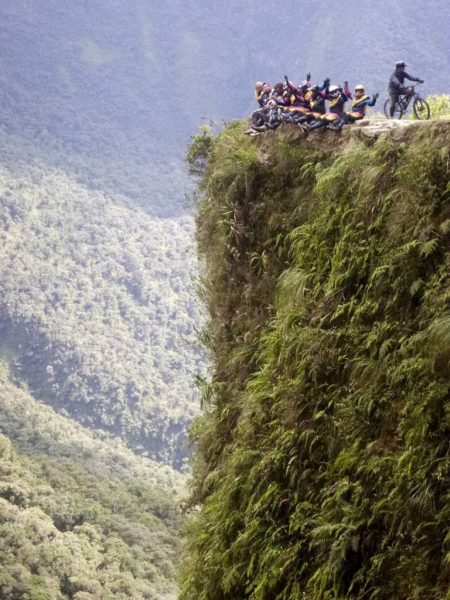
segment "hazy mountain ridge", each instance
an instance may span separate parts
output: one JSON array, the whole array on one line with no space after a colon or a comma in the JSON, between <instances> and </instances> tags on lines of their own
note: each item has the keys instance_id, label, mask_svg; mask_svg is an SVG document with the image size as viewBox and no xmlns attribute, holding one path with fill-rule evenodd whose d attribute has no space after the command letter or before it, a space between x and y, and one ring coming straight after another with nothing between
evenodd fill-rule
<instances>
[{"instance_id":1,"label":"hazy mountain ridge","mask_svg":"<svg viewBox=\"0 0 450 600\"><path fill-rule=\"evenodd\" d=\"M9 134L15 134L32 143L32 152L45 156L50 164L80 178L84 184L116 194L126 194L131 200L145 206L149 212L164 217L185 214L182 165L176 161L180 154L170 132L162 127L156 98L142 96L135 86L140 74L133 71L131 57L121 65L120 54L116 49L114 56L119 65L107 63L103 68L97 64L95 57L101 50L74 18L66 22L61 11L67 16L72 14L68 7L57 6L49 24L38 11L32 11L33 15L42 16L37 22L9 15L2 23L2 38L5 50L0 67L0 79L2 86L0 115L2 128ZM54 27L54 20L59 18L58 27Z\"/></svg>"},{"instance_id":2,"label":"hazy mountain ridge","mask_svg":"<svg viewBox=\"0 0 450 600\"><path fill-rule=\"evenodd\" d=\"M423 12L420 2L391 4L388 0L361 8L359 1L351 0L335 11L311 12L305 2L281 11L274 2L216 2L171 0L162 7L141 0L109 2L107 11L103 1L74 3L45 0L19 3L9 0L1 6L2 55L0 65L4 119L21 117L20 127L48 127L59 139L78 140L78 148L101 149L103 155L120 150L114 141L120 132L129 134L121 143L125 161L128 149L138 147L160 164L182 154L183 145L202 117L220 120L240 116L253 105L252 86L255 79L280 80L286 71L293 79L302 78L309 69L316 81L326 76L338 79L362 80L385 96L388 79L396 60L403 57L426 80L428 93L444 93L450 74L450 61L446 30L450 16L450 9L446 0L431 0ZM416 27L419 13L421 26Z\"/></svg>"}]
</instances>

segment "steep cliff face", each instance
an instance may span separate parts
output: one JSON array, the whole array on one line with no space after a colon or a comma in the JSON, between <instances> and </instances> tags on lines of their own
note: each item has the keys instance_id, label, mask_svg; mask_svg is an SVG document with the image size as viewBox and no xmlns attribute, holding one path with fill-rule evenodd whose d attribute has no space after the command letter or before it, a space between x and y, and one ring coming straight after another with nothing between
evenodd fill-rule
<instances>
[{"instance_id":1,"label":"steep cliff face","mask_svg":"<svg viewBox=\"0 0 450 600\"><path fill-rule=\"evenodd\" d=\"M198 445L192 503L203 507L192 521L181 598L206 600L364 598L448 598L450 551L448 525L450 517L449 440L450 428L450 183L450 122L424 124L372 138L360 133L344 134L340 141L332 131L303 140L290 138L282 131L254 140L245 139L242 123L231 124L219 137L198 136L189 153L193 172L201 172L198 237L206 272L204 293L211 316L204 338L212 353L215 371L203 391L205 414L192 433Z\"/></svg>"}]
</instances>

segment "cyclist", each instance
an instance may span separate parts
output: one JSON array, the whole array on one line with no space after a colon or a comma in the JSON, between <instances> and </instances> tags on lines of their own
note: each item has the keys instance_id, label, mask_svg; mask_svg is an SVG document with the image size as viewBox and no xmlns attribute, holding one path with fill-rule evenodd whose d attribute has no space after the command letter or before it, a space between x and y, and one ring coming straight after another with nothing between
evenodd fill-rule
<instances>
[{"instance_id":1,"label":"cyclist","mask_svg":"<svg viewBox=\"0 0 450 600\"><path fill-rule=\"evenodd\" d=\"M272 90L271 95L271 100L275 102L279 106L285 107L289 107L291 103L289 90L287 90L284 84L280 82L275 84Z\"/></svg>"},{"instance_id":2,"label":"cyclist","mask_svg":"<svg viewBox=\"0 0 450 600\"><path fill-rule=\"evenodd\" d=\"M265 126L269 129L275 129L282 123L284 111L288 110L290 103L290 95L282 83L276 83L273 88L269 99L266 106L267 110L265 122Z\"/></svg>"},{"instance_id":3,"label":"cyclist","mask_svg":"<svg viewBox=\"0 0 450 600\"><path fill-rule=\"evenodd\" d=\"M393 117L395 110L395 105L398 100L400 95L409 94L411 89L403 86L406 79L414 82L423 83L424 80L412 76L405 72L406 64L404 61L398 61L395 65L395 70L390 78L388 86L388 91L391 103L390 108L390 116Z\"/></svg>"},{"instance_id":4,"label":"cyclist","mask_svg":"<svg viewBox=\"0 0 450 600\"><path fill-rule=\"evenodd\" d=\"M265 107L269 98L270 98L271 89L270 85L265 82L259 81L255 83L255 97L258 103L261 108Z\"/></svg>"},{"instance_id":5,"label":"cyclist","mask_svg":"<svg viewBox=\"0 0 450 600\"><path fill-rule=\"evenodd\" d=\"M303 131L307 131L308 128L306 124L309 122L320 119L326 112L326 105L325 101L328 96L328 87L330 83L330 79L326 79L321 87L317 85L311 87L308 93L309 101L309 112L299 113L293 122L297 124Z\"/></svg>"}]
</instances>

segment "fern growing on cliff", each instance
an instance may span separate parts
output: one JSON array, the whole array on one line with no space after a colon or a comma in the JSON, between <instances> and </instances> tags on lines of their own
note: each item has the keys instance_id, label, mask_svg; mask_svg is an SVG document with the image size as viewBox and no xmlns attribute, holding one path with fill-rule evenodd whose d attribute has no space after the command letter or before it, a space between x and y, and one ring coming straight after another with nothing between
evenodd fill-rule
<instances>
[{"instance_id":1,"label":"fern growing on cliff","mask_svg":"<svg viewBox=\"0 0 450 600\"><path fill-rule=\"evenodd\" d=\"M405 145L387 136L370 146L358 141L334 153L321 143L315 148L279 134L257 144L244 138L241 124L232 124L210 147L204 174L198 222L199 247L206 263L207 297L211 318L206 335L214 360L209 407L192 434L196 444L192 505L202 504L200 512L192 519L188 536L181 595L181 600L292 600L449 598L450 564L448 525L450 521L449 386L448 316L450 311L449 273L449 170L448 129L427 124ZM232 236L221 220L225 206L232 206L244 236Z\"/></svg>"}]
</instances>

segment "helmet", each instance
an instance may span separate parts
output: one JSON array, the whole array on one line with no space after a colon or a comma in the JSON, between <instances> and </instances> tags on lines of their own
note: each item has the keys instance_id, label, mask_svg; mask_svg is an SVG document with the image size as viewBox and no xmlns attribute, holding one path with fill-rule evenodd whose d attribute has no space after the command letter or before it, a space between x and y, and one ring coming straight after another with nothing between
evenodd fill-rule
<instances>
[{"instance_id":1,"label":"helmet","mask_svg":"<svg viewBox=\"0 0 450 600\"><path fill-rule=\"evenodd\" d=\"M407 66L405 62L403 61L399 61L395 63L395 67L398 68L405 68Z\"/></svg>"},{"instance_id":2,"label":"helmet","mask_svg":"<svg viewBox=\"0 0 450 600\"><path fill-rule=\"evenodd\" d=\"M338 97L341 91L342 91L340 87L336 85L331 85L333 86L330 86L328 91L330 96L333 97Z\"/></svg>"},{"instance_id":3,"label":"helmet","mask_svg":"<svg viewBox=\"0 0 450 600\"><path fill-rule=\"evenodd\" d=\"M365 90L365 86L361 84L359 84L355 86L355 91L362 91L364 92Z\"/></svg>"},{"instance_id":4,"label":"helmet","mask_svg":"<svg viewBox=\"0 0 450 600\"><path fill-rule=\"evenodd\" d=\"M310 81L308 80L303 80L300 85L301 88L306 88L311 87Z\"/></svg>"},{"instance_id":5,"label":"helmet","mask_svg":"<svg viewBox=\"0 0 450 600\"><path fill-rule=\"evenodd\" d=\"M260 81L257 81L255 84L255 91L259 93L260 92L263 90L264 82Z\"/></svg>"}]
</instances>

